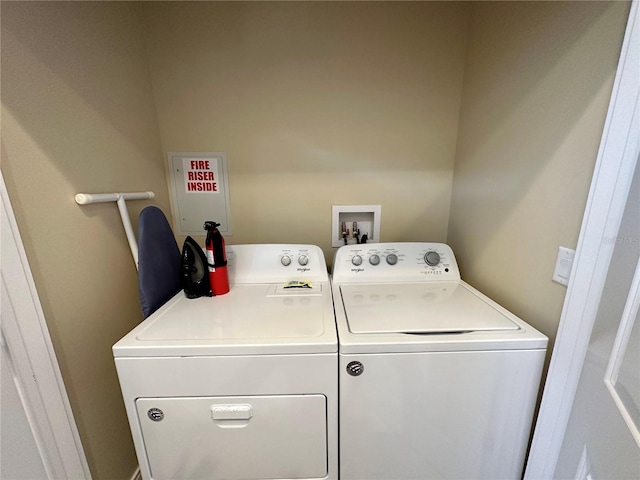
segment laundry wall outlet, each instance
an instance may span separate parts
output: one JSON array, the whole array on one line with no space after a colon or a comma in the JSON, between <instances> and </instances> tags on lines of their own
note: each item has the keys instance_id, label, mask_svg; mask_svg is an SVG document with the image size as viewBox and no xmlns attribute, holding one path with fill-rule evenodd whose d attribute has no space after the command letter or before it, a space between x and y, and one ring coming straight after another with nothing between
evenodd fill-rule
<instances>
[{"instance_id":1,"label":"laundry wall outlet","mask_svg":"<svg viewBox=\"0 0 640 480\"><path fill-rule=\"evenodd\" d=\"M222 152L168 152L170 187L170 193L174 222L174 232L179 235L205 235L203 227L205 221L214 221L220 224L218 229L222 235L231 235L231 224L226 153Z\"/></svg>"},{"instance_id":2,"label":"laundry wall outlet","mask_svg":"<svg viewBox=\"0 0 640 480\"><path fill-rule=\"evenodd\" d=\"M332 208L332 247L339 247L346 244L356 244L365 241L368 243L380 242L380 229L381 209L381 205L334 205Z\"/></svg>"}]
</instances>

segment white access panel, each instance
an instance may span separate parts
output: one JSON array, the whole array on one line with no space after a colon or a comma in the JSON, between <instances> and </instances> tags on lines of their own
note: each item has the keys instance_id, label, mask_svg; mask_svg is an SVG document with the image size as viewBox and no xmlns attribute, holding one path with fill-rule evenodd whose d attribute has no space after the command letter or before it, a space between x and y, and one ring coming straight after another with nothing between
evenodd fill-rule
<instances>
[{"instance_id":1,"label":"white access panel","mask_svg":"<svg viewBox=\"0 0 640 480\"><path fill-rule=\"evenodd\" d=\"M404 353L377 355L340 355L340 477L351 480L399 480L520 479L521 475L545 352L541 350L513 351ZM347 373L347 364L358 360L365 368L360 376L352 376Z\"/></svg>"},{"instance_id":2,"label":"white access panel","mask_svg":"<svg viewBox=\"0 0 640 480\"><path fill-rule=\"evenodd\" d=\"M151 468L151 475L154 480L196 479L215 478L223 479L236 478L244 480L322 478L327 474L327 449L326 398L322 395L272 395L267 396L183 398L144 398L136 400L136 405L146 452Z\"/></svg>"},{"instance_id":3,"label":"white access panel","mask_svg":"<svg viewBox=\"0 0 640 480\"><path fill-rule=\"evenodd\" d=\"M174 221L174 232L179 235L205 235L203 227L205 221L214 221L220 224L218 229L222 235L232 235L229 196L226 152L167 152L170 187L170 195Z\"/></svg>"}]
</instances>

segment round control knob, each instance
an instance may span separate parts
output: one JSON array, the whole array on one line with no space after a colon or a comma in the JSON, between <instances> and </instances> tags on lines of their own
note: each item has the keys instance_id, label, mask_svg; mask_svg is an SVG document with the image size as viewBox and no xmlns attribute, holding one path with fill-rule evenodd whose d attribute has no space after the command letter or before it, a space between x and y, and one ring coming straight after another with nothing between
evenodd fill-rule
<instances>
[{"instance_id":1,"label":"round control knob","mask_svg":"<svg viewBox=\"0 0 640 480\"><path fill-rule=\"evenodd\" d=\"M440 262L440 256L437 252L433 251L430 251L425 254L424 259L426 263L430 266L435 266L439 264Z\"/></svg>"},{"instance_id":2,"label":"round control knob","mask_svg":"<svg viewBox=\"0 0 640 480\"><path fill-rule=\"evenodd\" d=\"M359 255L355 255L352 259L352 264L356 266L358 266L362 264L362 257Z\"/></svg>"},{"instance_id":3,"label":"round control knob","mask_svg":"<svg viewBox=\"0 0 640 480\"><path fill-rule=\"evenodd\" d=\"M283 266L289 266L291 263L291 258L287 255L285 255L281 257L281 262Z\"/></svg>"},{"instance_id":4,"label":"round control knob","mask_svg":"<svg viewBox=\"0 0 640 480\"><path fill-rule=\"evenodd\" d=\"M299 265L304 266L308 264L308 256L306 255L301 255L298 257L298 261Z\"/></svg>"},{"instance_id":5,"label":"round control knob","mask_svg":"<svg viewBox=\"0 0 640 480\"><path fill-rule=\"evenodd\" d=\"M380 259L379 255L375 254L374 254L369 257L369 263L372 265L377 265L380 263Z\"/></svg>"},{"instance_id":6,"label":"round control knob","mask_svg":"<svg viewBox=\"0 0 640 480\"><path fill-rule=\"evenodd\" d=\"M397 255L392 253L386 256L386 260L389 265L394 265L397 263L398 259Z\"/></svg>"}]
</instances>

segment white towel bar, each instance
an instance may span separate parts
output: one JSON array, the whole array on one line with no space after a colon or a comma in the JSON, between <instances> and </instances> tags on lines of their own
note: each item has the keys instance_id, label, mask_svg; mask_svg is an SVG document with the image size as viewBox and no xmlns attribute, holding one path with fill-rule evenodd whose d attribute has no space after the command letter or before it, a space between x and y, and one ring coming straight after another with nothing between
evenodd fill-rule
<instances>
[{"instance_id":1,"label":"white towel bar","mask_svg":"<svg viewBox=\"0 0 640 480\"><path fill-rule=\"evenodd\" d=\"M85 205L93 203L116 202L118 207L127 238L136 267L138 270L138 248L137 243L130 220L126 206L126 200L132 200L151 199L155 197L154 192L148 191L146 192L116 193L88 194L80 193L75 196L75 201L80 205Z\"/></svg>"},{"instance_id":2,"label":"white towel bar","mask_svg":"<svg viewBox=\"0 0 640 480\"><path fill-rule=\"evenodd\" d=\"M128 200L151 199L155 197L154 193L150 191L145 192L119 193L86 194L80 193L75 196L76 203L83 205L93 203L99 203L104 202L117 201L121 198Z\"/></svg>"}]
</instances>

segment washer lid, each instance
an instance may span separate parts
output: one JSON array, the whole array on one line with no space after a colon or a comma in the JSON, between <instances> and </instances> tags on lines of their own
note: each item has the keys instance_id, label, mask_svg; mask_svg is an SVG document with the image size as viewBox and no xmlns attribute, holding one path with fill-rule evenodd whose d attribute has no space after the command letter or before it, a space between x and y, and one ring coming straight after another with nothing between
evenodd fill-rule
<instances>
[{"instance_id":1,"label":"washer lid","mask_svg":"<svg viewBox=\"0 0 640 480\"><path fill-rule=\"evenodd\" d=\"M349 330L355 334L392 333L436 334L478 331L511 331L521 329L518 325L461 283L455 282L430 283L394 284L345 284L340 286Z\"/></svg>"}]
</instances>

